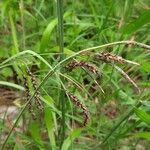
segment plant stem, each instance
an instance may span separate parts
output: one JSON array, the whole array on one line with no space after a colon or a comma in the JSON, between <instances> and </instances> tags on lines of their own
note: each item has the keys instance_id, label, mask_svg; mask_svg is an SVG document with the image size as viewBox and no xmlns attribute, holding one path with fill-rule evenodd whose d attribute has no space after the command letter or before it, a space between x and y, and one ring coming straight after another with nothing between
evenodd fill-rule
<instances>
[{"instance_id":1,"label":"plant stem","mask_svg":"<svg viewBox=\"0 0 150 150\"><path fill-rule=\"evenodd\" d=\"M57 8L58 24L58 40L59 50L62 55L60 55L60 63L64 58L64 48L63 33L63 0L57 0ZM62 89L60 92L60 94L59 101L62 114L61 125L60 133L61 137L60 148L61 150L61 147L65 138L65 104L66 106L65 101L65 93ZM63 82L64 82L64 78L62 77L59 79ZM64 73L63 72L63 68L59 70L61 71L60 72ZM61 84L61 89L63 88Z\"/></svg>"},{"instance_id":2,"label":"plant stem","mask_svg":"<svg viewBox=\"0 0 150 150\"><path fill-rule=\"evenodd\" d=\"M37 88L34 92L30 99L29 100L22 109L20 113L16 119L16 120L13 125L5 140L4 141L3 146L2 144L1 150L3 150L9 138L15 127L19 121L19 120L26 108L30 102L35 96L36 92L40 89L53 73L55 73L56 68L57 69L66 62L72 58L74 58L74 57L79 55L80 54L90 51L94 50L95 49L104 48L110 46L121 44L132 44L138 46L142 48L145 48L150 50L150 46L142 43L139 43L135 41L117 41L119 42L114 42L98 46L85 49L81 50L82 51L77 52L74 54L64 59L56 65L50 70L49 71L45 76Z\"/></svg>"},{"instance_id":3,"label":"plant stem","mask_svg":"<svg viewBox=\"0 0 150 150\"><path fill-rule=\"evenodd\" d=\"M64 53L64 49L63 34L63 0L57 0L57 8L58 22L58 36L59 40L58 41L60 52L60 53ZM63 55L59 55L61 56L61 59L63 59Z\"/></svg>"}]
</instances>

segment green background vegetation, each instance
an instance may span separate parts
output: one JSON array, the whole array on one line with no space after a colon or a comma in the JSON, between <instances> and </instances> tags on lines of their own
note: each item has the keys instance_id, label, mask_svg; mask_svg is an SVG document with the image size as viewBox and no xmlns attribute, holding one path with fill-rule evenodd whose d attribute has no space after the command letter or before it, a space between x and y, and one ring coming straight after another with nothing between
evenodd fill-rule
<instances>
[{"instance_id":1,"label":"green background vegetation","mask_svg":"<svg viewBox=\"0 0 150 150\"><path fill-rule=\"evenodd\" d=\"M5 118L0 120L0 148L5 149L26 150L33 149L60 149L64 150L71 149L79 150L104 149L138 149L142 148L148 150L150 146L150 123L149 80L150 76L149 53L149 49L139 47L133 44L122 44L105 47L104 44L120 41L135 41L149 45L150 13L148 0L64 0L63 5L61 0L56 1L52 0L0 0L0 87L13 89L20 94L24 90L23 75L26 75L25 71L28 67L37 78L41 95L41 100L44 106L44 115L41 115L38 109L34 105L33 107L38 119L34 121L26 108L27 106L22 96L18 99L21 103L19 110L23 110L18 119L18 113L12 121L11 119L12 126L8 126ZM139 66L131 64L116 64L130 76L141 90L138 94L136 90L113 66L114 64L109 65L101 61L95 61L94 54L98 52L109 52L140 64ZM78 60L82 60L96 64L101 75L98 77L80 68L75 69L70 72L65 67L69 60L68 57L75 58ZM74 105L65 94L66 90L75 94L88 109L90 113L90 119L86 127L81 127L83 120L81 110ZM95 49L82 55L76 55L81 51L96 46L100 46L101 44L102 48ZM15 120L24 122L24 129L17 130L21 124L14 123ZM35 93L31 87L30 91L33 95L31 100L34 100ZM13 124L17 126L13 131ZM56 68L53 74L52 68ZM101 86L104 91L102 93Z\"/></svg>"}]
</instances>

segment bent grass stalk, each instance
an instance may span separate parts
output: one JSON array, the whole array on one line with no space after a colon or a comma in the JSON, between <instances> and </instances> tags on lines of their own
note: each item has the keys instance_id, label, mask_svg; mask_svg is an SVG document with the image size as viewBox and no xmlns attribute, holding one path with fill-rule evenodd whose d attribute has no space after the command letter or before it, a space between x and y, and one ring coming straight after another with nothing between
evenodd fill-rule
<instances>
[{"instance_id":1,"label":"bent grass stalk","mask_svg":"<svg viewBox=\"0 0 150 150\"><path fill-rule=\"evenodd\" d=\"M132 44L140 47L143 48L150 50L150 46L145 44L134 41L117 41L119 42L114 42L102 45L89 48L85 49L82 50L66 58L61 61L48 72L43 79L37 88L34 92L32 96L31 96L29 100L22 109L16 120L13 125L4 142L1 148L1 150L3 150L10 136L13 131L13 130L19 121L19 120L26 108L30 102L35 96L36 92L41 88L48 79L55 71L57 69L63 64L70 59L78 55L86 52L91 51L95 49L95 50L100 48L104 48L110 46L121 44Z\"/></svg>"}]
</instances>

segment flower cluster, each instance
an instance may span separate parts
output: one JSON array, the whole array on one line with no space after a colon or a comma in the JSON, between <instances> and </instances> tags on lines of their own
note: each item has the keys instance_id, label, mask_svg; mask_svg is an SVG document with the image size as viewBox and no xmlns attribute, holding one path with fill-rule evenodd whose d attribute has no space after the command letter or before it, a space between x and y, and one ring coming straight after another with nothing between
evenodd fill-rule
<instances>
[{"instance_id":1,"label":"flower cluster","mask_svg":"<svg viewBox=\"0 0 150 150\"><path fill-rule=\"evenodd\" d=\"M29 69L27 71L28 76L29 76L33 87L36 92L35 95L35 103L38 109L42 112L43 112L43 106L40 99L40 92L41 91L37 90L37 81L35 77ZM27 79L25 76L23 77L24 81L25 93L26 100L29 101L28 106L29 111L31 114L33 119L35 120L36 118L36 116L33 110L32 102L28 100L30 100L30 91Z\"/></svg>"},{"instance_id":2,"label":"flower cluster","mask_svg":"<svg viewBox=\"0 0 150 150\"><path fill-rule=\"evenodd\" d=\"M67 66L68 69L71 70L72 70L77 67L82 67L86 68L91 72L95 74L98 74L98 70L96 66L93 64L83 61L78 62L76 61L71 61Z\"/></svg>"},{"instance_id":3,"label":"flower cluster","mask_svg":"<svg viewBox=\"0 0 150 150\"><path fill-rule=\"evenodd\" d=\"M84 119L83 126L87 126L86 125L89 119L89 112L87 108L82 104L78 98L71 93L67 93L69 97L77 107L78 107L83 111Z\"/></svg>"},{"instance_id":4,"label":"flower cluster","mask_svg":"<svg viewBox=\"0 0 150 150\"><path fill-rule=\"evenodd\" d=\"M32 73L28 68L27 72L31 79L32 84L35 91L36 91L36 94L35 94L35 101L38 108L40 111L43 111L43 106L40 99L40 91L39 90L37 90L37 88L38 86L37 86L37 81L34 75ZM37 90L37 91L36 90Z\"/></svg>"},{"instance_id":5,"label":"flower cluster","mask_svg":"<svg viewBox=\"0 0 150 150\"><path fill-rule=\"evenodd\" d=\"M113 61L120 63L124 63L125 61L125 59L120 56L114 55L108 52L104 53L105 52L97 54L96 53L96 58L103 61L107 63L109 63Z\"/></svg>"},{"instance_id":6,"label":"flower cluster","mask_svg":"<svg viewBox=\"0 0 150 150\"><path fill-rule=\"evenodd\" d=\"M28 105L28 109L31 114L33 119L35 120L36 118L36 116L33 110L32 106L32 102L28 100L30 100L30 92L27 80L27 78L25 76L23 77L24 81L25 93L26 101L29 101Z\"/></svg>"}]
</instances>

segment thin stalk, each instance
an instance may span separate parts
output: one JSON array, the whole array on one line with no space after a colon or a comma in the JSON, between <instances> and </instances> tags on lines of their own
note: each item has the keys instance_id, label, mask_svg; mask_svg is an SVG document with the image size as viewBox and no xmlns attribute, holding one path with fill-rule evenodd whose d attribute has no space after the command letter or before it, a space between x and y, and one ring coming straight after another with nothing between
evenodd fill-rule
<instances>
[{"instance_id":1,"label":"thin stalk","mask_svg":"<svg viewBox=\"0 0 150 150\"><path fill-rule=\"evenodd\" d=\"M60 55L60 63L64 58L64 48L63 33L63 0L57 0L57 8L58 24L58 38L59 52L63 55ZM65 138L65 104L66 106L65 101L65 93L62 89L60 92L59 103L60 101L60 106L62 114L61 125L60 133L61 137L60 148L61 150L61 147ZM64 78L62 77L59 79L63 82L64 82ZM60 69L60 72L63 72L63 69ZM61 84L61 88L63 88L62 86Z\"/></svg>"},{"instance_id":2,"label":"thin stalk","mask_svg":"<svg viewBox=\"0 0 150 150\"><path fill-rule=\"evenodd\" d=\"M16 120L13 125L5 140L4 141L3 146L2 144L1 150L3 150L8 140L16 125L18 124L19 120L21 117L26 108L30 102L35 96L36 92L40 89L53 73L55 73L56 68L57 69L69 60L80 54L90 51L94 50L95 49L104 48L110 46L121 44L132 44L140 47L145 48L150 50L150 46L148 45L144 45L146 44L139 43L135 41L117 41L119 42L114 42L98 46L85 49L82 50L64 59L51 69L45 76L37 88L34 92L33 94L27 103L25 104L20 113L16 119Z\"/></svg>"},{"instance_id":3,"label":"thin stalk","mask_svg":"<svg viewBox=\"0 0 150 150\"><path fill-rule=\"evenodd\" d=\"M57 0L57 8L58 22L58 39L59 37L58 41L60 53L63 54L64 53L64 49L63 34L63 0ZM60 55L61 59L60 61L65 57L62 55Z\"/></svg>"}]
</instances>

